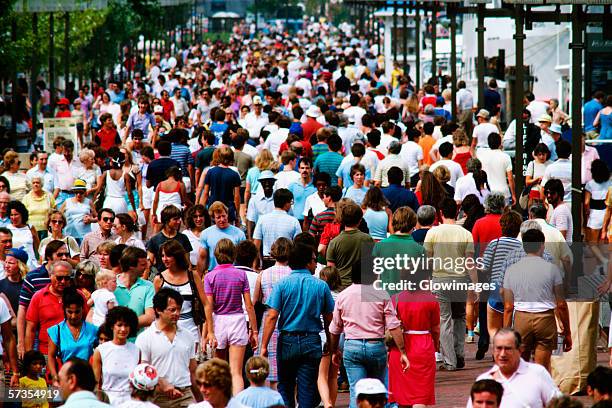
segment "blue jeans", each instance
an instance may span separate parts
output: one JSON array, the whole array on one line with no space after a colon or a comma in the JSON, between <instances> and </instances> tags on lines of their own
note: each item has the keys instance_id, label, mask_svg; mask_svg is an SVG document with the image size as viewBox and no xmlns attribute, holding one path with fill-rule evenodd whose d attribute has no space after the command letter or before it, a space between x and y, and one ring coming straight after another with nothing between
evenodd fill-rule
<instances>
[{"instance_id":1,"label":"blue jeans","mask_svg":"<svg viewBox=\"0 0 612 408\"><path fill-rule=\"evenodd\" d=\"M356 408L355 384L361 379L366 378L376 378L385 384L387 383L387 351L383 340L355 340L347 339L344 344L343 359L348 378L350 390L350 408Z\"/></svg>"},{"instance_id":2,"label":"blue jeans","mask_svg":"<svg viewBox=\"0 0 612 408\"><path fill-rule=\"evenodd\" d=\"M317 387L318 372L322 354L321 339L318 333L313 333L295 336L281 333L278 340L277 351L279 384L278 382L278 390L283 398L285 405L291 408L295 408L295 391L297 382L297 402L301 408L313 408L319 405L320 399Z\"/></svg>"}]
</instances>

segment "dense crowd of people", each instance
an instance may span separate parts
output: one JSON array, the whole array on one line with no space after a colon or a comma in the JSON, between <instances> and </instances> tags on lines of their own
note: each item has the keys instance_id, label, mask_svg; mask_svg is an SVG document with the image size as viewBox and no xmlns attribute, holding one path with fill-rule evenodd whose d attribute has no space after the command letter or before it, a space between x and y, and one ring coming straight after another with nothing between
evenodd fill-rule
<instances>
[{"instance_id":1,"label":"dense crowd of people","mask_svg":"<svg viewBox=\"0 0 612 408\"><path fill-rule=\"evenodd\" d=\"M565 295L574 260L570 248L574 229L582 229L602 276L609 272L607 252L600 249L611 233L612 191L609 166L585 140L609 138L612 97L597 93L586 105L583 141L584 225L574 225L571 213L571 145L562 137L568 117L554 100L547 104L527 91L522 124L511 123L503 133L500 122L501 100L495 80L490 80L479 108L464 81L441 88L437 79L418 85L396 64L388 78L375 47L362 37L347 36L326 23L310 22L294 37L280 32L251 37L245 24L236 26L229 43L208 42L150 58L145 71L82 86L76 99L59 98L54 113L44 83L38 83L44 115L75 118L79 126L77 139L54 138L52 152L33 151L28 167L13 150L4 151L0 187L0 314L5 385L35 389L58 386L66 407L295 407L336 407L338 392L350 392L350 407L423 406L436 404L435 382L437 370L454 371L466 367L465 343L478 342L476 361L491 353L495 366L478 377L467 400L472 407L571 406L551 377L551 355L571 351L575 337ZM516 126L526 128L526 189L516 192L512 151ZM597 403L610 397L611 369L599 367L589 376L587 390ZM378 274L375 260L396 258L449 260L406 272L406 266L386 266ZM610 291L612 273L601 277L600 294ZM49 407L46 402L23 401L23 406ZM457 101L452 101L450 87L457 86ZM457 104L458 120L452 119L452 103Z\"/></svg>"}]
</instances>

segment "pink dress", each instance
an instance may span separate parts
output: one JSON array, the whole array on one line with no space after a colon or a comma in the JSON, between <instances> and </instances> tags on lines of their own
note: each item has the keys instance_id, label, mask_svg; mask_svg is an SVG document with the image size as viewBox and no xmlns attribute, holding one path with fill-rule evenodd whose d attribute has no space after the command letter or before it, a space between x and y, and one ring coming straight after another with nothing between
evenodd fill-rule
<instances>
[{"instance_id":1,"label":"pink dress","mask_svg":"<svg viewBox=\"0 0 612 408\"><path fill-rule=\"evenodd\" d=\"M410 365L409 369L403 372L400 362L400 353L396 347L391 347L389 353L389 402L395 402L401 405L413 405L418 404L435 405L435 394L434 387L436 367L434 342L431 333L440 323L440 312L439 305L434 295L429 292L418 292L404 291L392 298L403 327L405 347Z\"/></svg>"}]
</instances>

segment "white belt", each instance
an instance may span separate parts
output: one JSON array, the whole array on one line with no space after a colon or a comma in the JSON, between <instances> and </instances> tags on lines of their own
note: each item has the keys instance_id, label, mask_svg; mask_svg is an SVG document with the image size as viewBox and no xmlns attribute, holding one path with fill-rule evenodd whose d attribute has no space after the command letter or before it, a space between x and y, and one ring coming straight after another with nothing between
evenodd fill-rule
<instances>
[{"instance_id":1,"label":"white belt","mask_svg":"<svg viewBox=\"0 0 612 408\"><path fill-rule=\"evenodd\" d=\"M408 330L404 331L404 334L412 334L421 335L430 334L430 331L426 330Z\"/></svg>"}]
</instances>

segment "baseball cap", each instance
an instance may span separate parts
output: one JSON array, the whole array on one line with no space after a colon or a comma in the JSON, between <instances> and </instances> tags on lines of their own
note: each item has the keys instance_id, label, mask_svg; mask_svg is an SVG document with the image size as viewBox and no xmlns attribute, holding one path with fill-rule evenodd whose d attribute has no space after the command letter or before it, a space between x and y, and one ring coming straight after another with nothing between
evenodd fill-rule
<instances>
[{"instance_id":1,"label":"baseball cap","mask_svg":"<svg viewBox=\"0 0 612 408\"><path fill-rule=\"evenodd\" d=\"M155 367L149 364L143 363L142 364L138 364L130 374L129 377L130 382L134 388L139 390L148 391L154 390L159 381L158 373Z\"/></svg>"},{"instance_id":2,"label":"baseball cap","mask_svg":"<svg viewBox=\"0 0 612 408\"><path fill-rule=\"evenodd\" d=\"M15 258L22 262L22 263L27 264L29 258L27 253L22 247L18 248L11 248L7 254L6 255L6 256L10 256Z\"/></svg>"},{"instance_id":3,"label":"baseball cap","mask_svg":"<svg viewBox=\"0 0 612 408\"><path fill-rule=\"evenodd\" d=\"M387 394L387 390L385 386L379 379L371 378L365 378L358 381L355 385L355 392L356 396L363 395L372 395Z\"/></svg>"},{"instance_id":4,"label":"baseball cap","mask_svg":"<svg viewBox=\"0 0 612 408\"><path fill-rule=\"evenodd\" d=\"M268 179L275 179L274 173L270 170L263 170L258 178L258 181L260 181Z\"/></svg>"},{"instance_id":5,"label":"baseball cap","mask_svg":"<svg viewBox=\"0 0 612 408\"><path fill-rule=\"evenodd\" d=\"M489 111L485 109L480 109L477 115L477 117L482 117L484 119L489 119L490 115Z\"/></svg>"},{"instance_id":6,"label":"baseball cap","mask_svg":"<svg viewBox=\"0 0 612 408\"><path fill-rule=\"evenodd\" d=\"M70 103L68 99L66 98L61 98L60 100L59 98L58 105L66 105L66 106L70 105Z\"/></svg>"},{"instance_id":7,"label":"baseball cap","mask_svg":"<svg viewBox=\"0 0 612 408\"><path fill-rule=\"evenodd\" d=\"M262 100L260 96L254 96L252 102L253 105L262 105Z\"/></svg>"}]
</instances>

